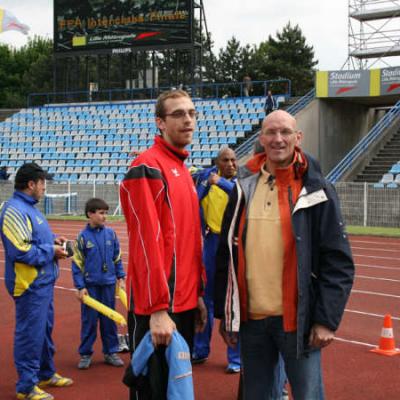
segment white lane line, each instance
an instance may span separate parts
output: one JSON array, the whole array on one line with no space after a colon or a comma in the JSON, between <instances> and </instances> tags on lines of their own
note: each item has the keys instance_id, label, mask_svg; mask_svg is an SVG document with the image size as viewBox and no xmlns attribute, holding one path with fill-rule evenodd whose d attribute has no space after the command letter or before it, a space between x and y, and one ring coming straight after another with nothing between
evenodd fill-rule
<instances>
[{"instance_id":1,"label":"white lane line","mask_svg":"<svg viewBox=\"0 0 400 400\"><path fill-rule=\"evenodd\" d=\"M352 250L359 250L374 251L378 251L392 253L400 253L400 248L398 249L387 249L368 247L361 247L351 246Z\"/></svg>"},{"instance_id":2,"label":"white lane line","mask_svg":"<svg viewBox=\"0 0 400 400\"><path fill-rule=\"evenodd\" d=\"M61 286L57 286L57 285L53 287L56 289L68 291L76 291L76 289L74 288L68 288ZM4 277L0 277L0 280L5 280L5 278Z\"/></svg>"},{"instance_id":3,"label":"white lane line","mask_svg":"<svg viewBox=\"0 0 400 400\"><path fill-rule=\"evenodd\" d=\"M334 341L339 341L341 342L353 344L360 345L368 347L377 347L377 345L370 344L368 343L351 340L338 337L336 337L335 336Z\"/></svg>"},{"instance_id":4,"label":"white lane line","mask_svg":"<svg viewBox=\"0 0 400 400\"><path fill-rule=\"evenodd\" d=\"M359 279L368 279L378 281L376 280L383 281L396 282L400 282L400 280L394 279L385 278L375 277L360 275L356 275L355 277Z\"/></svg>"},{"instance_id":5,"label":"white lane line","mask_svg":"<svg viewBox=\"0 0 400 400\"><path fill-rule=\"evenodd\" d=\"M68 291L72 291L74 292L77 290L74 288L68 288L60 286L57 286L57 285L53 287L56 289Z\"/></svg>"},{"instance_id":6,"label":"white lane line","mask_svg":"<svg viewBox=\"0 0 400 400\"><path fill-rule=\"evenodd\" d=\"M356 262L356 267L360 267L371 268L378 269L393 270L400 271L400 266L396 267L390 267L378 265L361 264L357 263Z\"/></svg>"},{"instance_id":7,"label":"white lane line","mask_svg":"<svg viewBox=\"0 0 400 400\"><path fill-rule=\"evenodd\" d=\"M381 259L390 260L394 260L398 261L399 259L399 257L392 257L378 256L372 255L354 254L353 252L353 257L361 257L366 258Z\"/></svg>"},{"instance_id":8,"label":"white lane line","mask_svg":"<svg viewBox=\"0 0 400 400\"><path fill-rule=\"evenodd\" d=\"M350 236L350 242L353 243L373 244L381 245L394 244L400 244L400 239L396 240L392 239L393 240L383 240L379 241L373 240L368 240L352 239Z\"/></svg>"},{"instance_id":9,"label":"white lane line","mask_svg":"<svg viewBox=\"0 0 400 400\"><path fill-rule=\"evenodd\" d=\"M400 296L391 294L387 294L385 293L368 291L358 290L355 289L351 291L352 294L356 293L359 294L363 294L379 296L383 297L400 298Z\"/></svg>"},{"instance_id":10,"label":"white lane line","mask_svg":"<svg viewBox=\"0 0 400 400\"><path fill-rule=\"evenodd\" d=\"M382 314L370 313L356 310L346 309L345 309L345 312L357 314L367 316L380 318L384 318L386 316ZM400 320L400 317L391 316L392 320Z\"/></svg>"}]
</instances>

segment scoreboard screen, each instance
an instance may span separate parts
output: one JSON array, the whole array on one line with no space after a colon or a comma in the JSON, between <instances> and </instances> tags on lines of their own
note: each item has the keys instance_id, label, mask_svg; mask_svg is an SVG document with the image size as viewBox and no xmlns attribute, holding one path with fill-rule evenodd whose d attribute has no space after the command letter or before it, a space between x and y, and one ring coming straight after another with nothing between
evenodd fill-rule
<instances>
[{"instance_id":1,"label":"scoreboard screen","mask_svg":"<svg viewBox=\"0 0 400 400\"><path fill-rule=\"evenodd\" d=\"M54 48L56 52L62 52L85 51L85 52L110 50L110 52L122 52L127 49L138 46L151 48L155 49L182 44L189 44L193 42L192 28L193 24L193 0L54 0Z\"/></svg>"}]
</instances>

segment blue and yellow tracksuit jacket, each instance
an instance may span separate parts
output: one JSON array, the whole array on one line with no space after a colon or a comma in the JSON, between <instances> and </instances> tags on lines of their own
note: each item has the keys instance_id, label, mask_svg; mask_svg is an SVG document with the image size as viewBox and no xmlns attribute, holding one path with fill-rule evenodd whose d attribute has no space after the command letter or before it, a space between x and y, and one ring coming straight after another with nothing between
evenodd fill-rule
<instances>
[{"instance_id":1,"label":"blue and yellow tracksuit jacket","mask_svg":"<svg viewBox=\"0 0 400 400\"><path fill-rule=\"evenodd\" d=\"M1 235L5 252L5 258L6 262L5 275L6 286L8 291L12 296L17 297L21 296L28 290L34 290L49 284L53 284L58 276L58 266L54 258L54 236L49 226L47 221L40 211L35 206L37 200L30 196L20 191L15 191L12 197L7 201L1 205L0 219Z\"/></svg>"},{"instance_id":2,"label":"blue and yellow tracksuit jacket","mask_svg":"<svg viewBox=\"0 0 400 400\"><path fill-rule=\"evenodd\" d=\"M99 286L115 284L117 279L124 278L125 274L122 264L120 248L118 239L113 229L105 226L92 228L88 223L86 227L78 236L72 263L72 268L74 284L77 289L81 289L90 286Z\"/></svg>"}]
</instances>

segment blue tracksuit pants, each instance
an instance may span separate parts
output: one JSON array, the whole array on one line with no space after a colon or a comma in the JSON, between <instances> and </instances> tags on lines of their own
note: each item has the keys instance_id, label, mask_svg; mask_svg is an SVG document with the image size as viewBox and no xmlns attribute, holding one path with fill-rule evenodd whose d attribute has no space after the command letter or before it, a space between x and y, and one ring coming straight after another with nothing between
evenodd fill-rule
<instances>
[{"instance_id":1,"label":"blue tracksuit pants","mask_svg":"<svg viewBox=\"0 0 400 400\"><path fill-rule=\"evenodd\" d=\"M79 349L80 355L91 355L93 352L93 345L97 337L97 327L98 319L100 322L100 331L103 347L103 354L110 354L117 353L119 348L117 330L115 322L91 308L83 304L81 306L81 343ZM90 296L111 308L115 310L115 285L105 285L103 286L88 286L87 289Z\"/></svg>"},{"instance_id":2,"label":"blue tracksuit pants","mask_svg":"<svg viewBox=\"0 0 400 400\"><path fill-rule=\"evenodd\" d=\"M51 337L54 321L54 315L53 298L54 286L51 284L36 289L32 291L28 289L22 296L14 298L16 309L16 325L14 339L14 361L18 376L16 387L17 392L22 393L29 393L37 383L38 381L50 379L55 374L55 368L53 359L55 348Z\"/></svg>"},{"instance_id":3,"label":"blue tracksuit pants","mask_svg":"<svg viewBox=\"0 0 400 400\"><path fill-rule=\"evenodd\" d=\"M206 286L204 299L208 314L208 319L206 327L204 331L195 335L194 341L193 358L203 358L208 357L210 350L210 343L214 320L214 286L216 266L215 263L215 258L218 246L219 236L220 235L210 232L204 237L203 260L206 270L207 282ZM240 349L238 344L236 348L227 347L227 355L229 366L234 367L240 367Z\"/></svg>"}]
</instances>

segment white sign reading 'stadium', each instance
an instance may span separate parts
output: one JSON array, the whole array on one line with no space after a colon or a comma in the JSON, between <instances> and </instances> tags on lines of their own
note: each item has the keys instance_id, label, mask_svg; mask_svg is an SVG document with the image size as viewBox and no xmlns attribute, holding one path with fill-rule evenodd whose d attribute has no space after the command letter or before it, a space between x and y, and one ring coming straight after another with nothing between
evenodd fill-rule
<instances>
[{"instance_id":1,"label":"white sign reading 'stadium'","mask_svg":"<svg viewBox=\"0 0 400 400\"><path fill-rule=\"evenodd\" d=\"M400 94L400 67L394 67L392 68L385 68L381 70L381 95L385 95Z\"/></svg>"},{"instance_id":2,"label":"white sign reading 'stadium'","mask_svg":"<svg viewBox=\"0 0 400 400\"><path fill-rule=\"evenodd\" d=\"M364 96L368 96L369 92L369 71L330 71L329 74L328 89L329 97L343 97Z\"/></svg>"}]
</instances>

